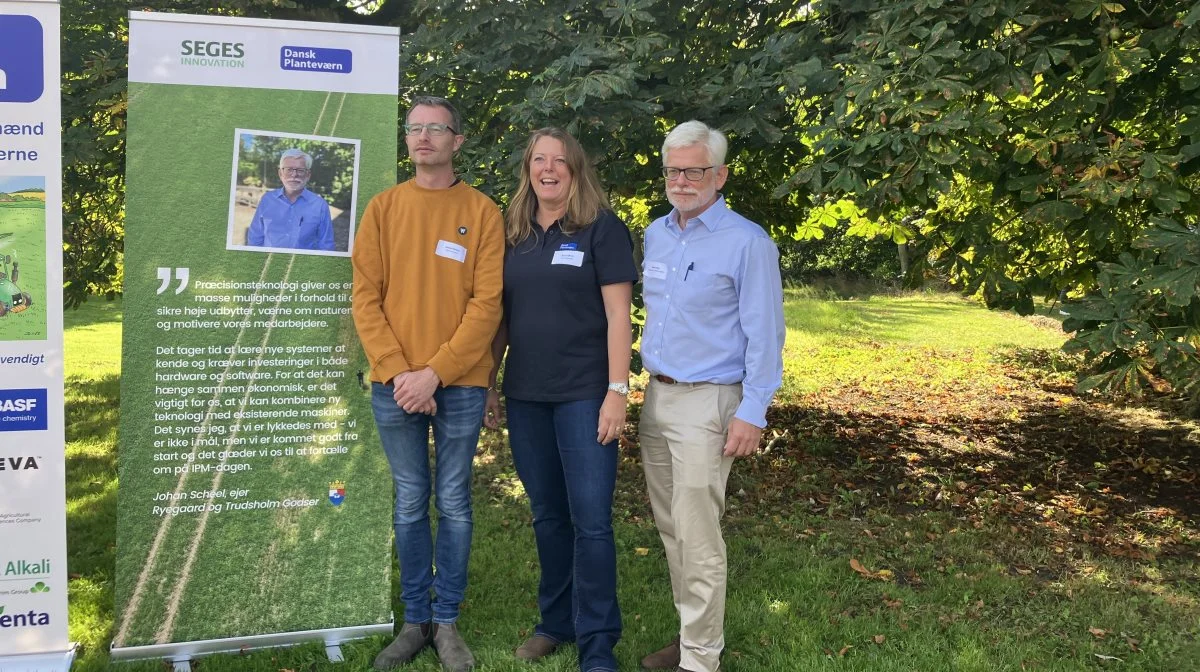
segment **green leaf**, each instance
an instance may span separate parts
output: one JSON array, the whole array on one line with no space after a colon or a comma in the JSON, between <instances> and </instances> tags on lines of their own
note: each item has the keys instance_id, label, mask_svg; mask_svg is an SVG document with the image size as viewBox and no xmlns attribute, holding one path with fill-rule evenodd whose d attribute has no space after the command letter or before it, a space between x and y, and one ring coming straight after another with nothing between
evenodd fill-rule
<instances>
[{"instance_id":1,"label":"green leaf","mask_svg":"<svg viewBox=\"0 0 1200 672\"><path fill-rule=\"evenodd\" d=\"M1024 215L1027 220L1049 223L1073 221L1083 217L1084 213L1083 209L1068 201L1053 200L1037 204L1026 210Z\"/></svg>"},{"instance_id":2,"label":"green leaf","mask_svg":"<svg viewBox=\"0 0 1200 672\"><path fill-rule=\"evenodd\" d=\"M1145 179L1152 179L1159 173L1159 165L1157 160L1153 154L1146 153L1143 158L1143 163L1138 173Z\"/></svg>"},{"instance_id":3,"label":"green leaf","mask_svg":"<svg viewBox=\"0 0 1200 672\"><path fill-rule=\"evenodd\" d=\"M1189 28L1197 23L1200 19L1200 4L1195 4L1187 15L1183 18L1182 22L1184 26Z\"/></svg>"}]
</instances>

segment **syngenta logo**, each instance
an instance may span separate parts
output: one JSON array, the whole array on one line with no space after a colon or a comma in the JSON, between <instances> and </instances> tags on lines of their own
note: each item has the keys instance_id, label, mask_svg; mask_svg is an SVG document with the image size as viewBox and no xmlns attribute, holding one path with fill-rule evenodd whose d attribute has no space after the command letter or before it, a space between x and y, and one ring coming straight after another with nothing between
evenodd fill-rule
<instances>
[{"instance_id":1,"label":"syngenta logo","mask_svg":"<svg viewBox=\"0 0 1200 672\"><path fill-rule=\"evenodd\" d=\"M0 458L0 471L13 471L36 470L40 468L37 458L30 456L19 456L11 457L6 457Z\"/></svg>"},{"instance_id":2,"label":"syngenta logo","mask_svg":"<svg viewBox=\"0 0 1200 672\"><path fill-rule=\"evenodd\" d=\"M4 577L28 577L49 575L51 568L51 563L49 558L44 558L39 561L21 560L10 561L4 564Z\"/></svg>"},{"instance_id":3,"label":"syngenta logo","mask_svg":"<svg viewBox=\"0 0 1200 672\"><path fill-rule=\"evenodd\" d=\"M23 627L35 627L46 626L50 624L50 616L48 613L31 610L25 613L7 614L4 606L0 606L0 629L16 628Z\"/></svg>"},{"instance_id":4,"label":"syngenta logo","mask_svg":"<svg viewBox=\"0 0 1200 672\"><path fill-rule=\"evenodd\" d=\"M238 42L227 42L196 40L183 40L180 46L180 61L182 65L209 67L240 68L246 68L244 43Z\"/></svg>"}]
</instances>

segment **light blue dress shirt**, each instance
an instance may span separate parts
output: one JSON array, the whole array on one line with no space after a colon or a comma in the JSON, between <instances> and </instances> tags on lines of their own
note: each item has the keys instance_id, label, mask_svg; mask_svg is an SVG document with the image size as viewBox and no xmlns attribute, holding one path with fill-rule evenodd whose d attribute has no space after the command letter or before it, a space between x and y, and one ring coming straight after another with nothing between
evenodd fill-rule
<instances>
[{"instance_id":1,"label":"light blue dress shirt","mask_svg":"<svg viewBox=\"0 0 1200 672\"><path fill-rule=\"evenodd\" d=\"M646 322L641 343L641 357L647 371L691 383L743 384L743 398L735 417L761 428L766 426L765 412L783 379L782 350L786 331L783 311L778 249L763 228L728 208L721 196L716 202L680 230L677 209L653 222L645 232L643 283Z\"/></svg>"},{"instance_id":2,"label":"light blue dress shirt","mask_svg":"<svg viewBox=\"0 0 1200 672\"><path fill-rule=\"evenodd\" d=\"M306 189L302 190L294 203L288 200L283 189L279 188L264 194L258 205L247 234L247 246L319 250L334 250L333 231L328 203L321 197Z\"/></svg>"}]
</instances>

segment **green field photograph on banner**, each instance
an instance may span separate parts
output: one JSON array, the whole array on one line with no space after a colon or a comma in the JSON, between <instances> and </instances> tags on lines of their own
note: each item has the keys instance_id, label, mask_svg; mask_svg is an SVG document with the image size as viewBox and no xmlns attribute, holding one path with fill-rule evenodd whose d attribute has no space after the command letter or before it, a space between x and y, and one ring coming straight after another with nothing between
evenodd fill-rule
<instances>
[{"instance_id":1,"label":"green field photograph on banner","mask_svg":"<svg viewBox=\"0 0 1200 672\"><path fill-rule=\"evenodd\" d=\"M384 456L376 448L365 362L350 315L351 249L362 204L396 182L398 30L388 28L134 12L130 16L124 331L122 359L114 658L173 658L314 640L329 643L391 631L391 480Z\"/></svg>"}]
</instances>

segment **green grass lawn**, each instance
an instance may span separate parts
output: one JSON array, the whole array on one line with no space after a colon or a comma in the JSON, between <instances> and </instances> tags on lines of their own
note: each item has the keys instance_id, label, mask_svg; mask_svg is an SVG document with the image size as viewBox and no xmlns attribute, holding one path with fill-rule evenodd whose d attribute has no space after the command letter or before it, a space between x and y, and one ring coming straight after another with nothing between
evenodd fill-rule
<instances>
[{"instance_id":1,"label":"green grass lawn","mask_svg":"<svg viewBox=\"0 0 1200 672\"><path fill-rule=\"evenodd\" d=\"M1055 349L1063 337L1047 320L1016 319L946 295L913 295L829 302L789 291L786 385L771 413L767 452L734 465L726 524L731 566L723 669L735 672L790 670L1200 670L1200 539L1196 523L1200 428L1150 407L1118 406L1074 395ZM66 315L71 638L82 645L78 670L104 669L113 629L116 496L116 428L122 306L95 300ZM476 466L476 530L471 581L460 624L483 670L564 672L578 668L570 650L533 666L518 664L510 653L536 623L537 568L529 513L501 435L487 431ZM645 497L635 443L636 404L624 443L615 514L625 635L617 651L623 670L636 670L639 656L666 643L676 630L665 564ZM345 645L346 664L330 665L317 645L203 659L203 670L365 670L384 641L378 638ZM429 651L406 669L432 672L441 668ZM161 661L126 664L130 670L162 670Z\"/></svg>"}]
</instances>

